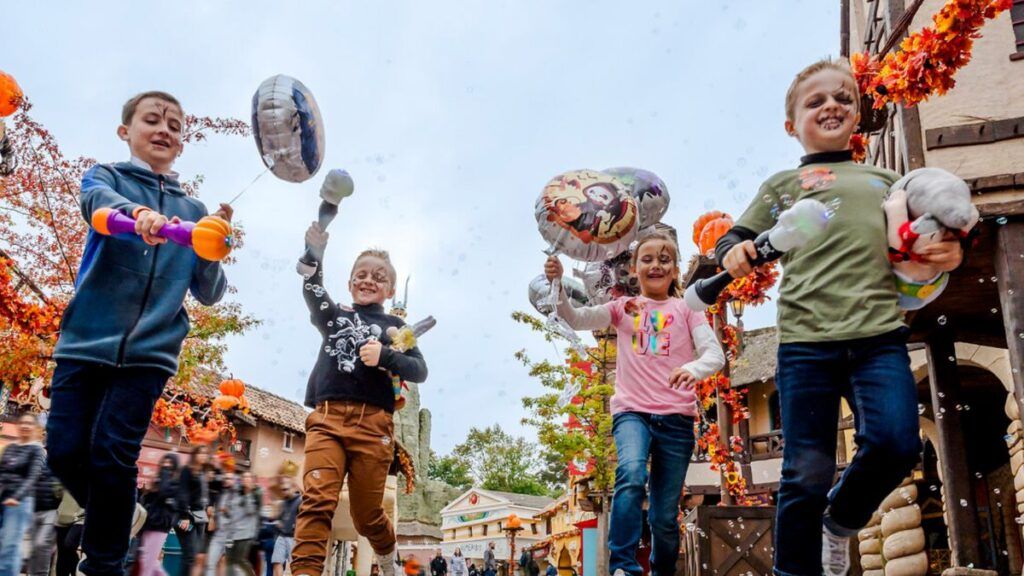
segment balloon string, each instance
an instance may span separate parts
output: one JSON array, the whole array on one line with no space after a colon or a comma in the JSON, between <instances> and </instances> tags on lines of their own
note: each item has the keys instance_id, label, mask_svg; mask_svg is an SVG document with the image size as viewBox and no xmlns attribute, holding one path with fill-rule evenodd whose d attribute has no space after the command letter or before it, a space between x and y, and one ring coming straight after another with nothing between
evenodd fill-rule
<instances>
[{"instance_id":1,"label":"balloon string","mask_svg":"<svg viewBox=\"0 0 1024 576\"><path fill-rule=\"evenodd\" d=\"M237 194L228 202L228 206L232 204L238 199L260 179L264 175L270 170L270 167L266 168L260 173L247 185Z\"/></svg>"}]
</instances>

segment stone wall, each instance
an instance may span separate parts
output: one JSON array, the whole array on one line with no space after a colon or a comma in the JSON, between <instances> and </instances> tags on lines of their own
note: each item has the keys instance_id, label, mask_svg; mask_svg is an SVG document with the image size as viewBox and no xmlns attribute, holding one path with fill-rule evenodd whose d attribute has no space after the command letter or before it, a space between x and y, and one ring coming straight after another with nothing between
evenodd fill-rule
<instances>
[{"instance_id":1,"label":"stone wall","mask_svg":"<svg viewBox=\"0 0 1024 576\"><path fill-rule=\"evenodd\" d=\"M406 406L395 414L395 435L410 453L417 470L416 490L411 494L405 494L400 490L398 497L399 522L418 522L438 527L441 521L440 510L463 492L459 489L439 481L428 479L427 472L430 456L431 414L427 409L421 409L421 399L417 383L408 383L409 389L406 394Z\"/></svg>"}]
</instances>

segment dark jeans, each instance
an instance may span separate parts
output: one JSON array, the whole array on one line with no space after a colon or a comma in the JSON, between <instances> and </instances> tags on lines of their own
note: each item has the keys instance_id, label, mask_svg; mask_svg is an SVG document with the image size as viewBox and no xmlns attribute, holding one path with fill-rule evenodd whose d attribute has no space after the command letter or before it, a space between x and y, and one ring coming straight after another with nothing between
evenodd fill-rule
<instances>
[{"instance_id":1,"label":"dark jeans","mask_svg":"<svg viewBox=\"0 0 1024 576\"><path fill-rule=\"evenodd\" d=\"M51 386L51 409L47 424L48 465L75 500L85 506L86 516L82 546L86 558L78 569L88 576L123 576L136 498L137 462L154 406L168 379L167 371L146 368L115 368L89 363L59 360L55 369Z\"/></svg>"},{"instance_id":2,"label":"dark jeans","mask_svg":"<svg viewBox=\"0 0 1024 576\"><path fill-rule=\"evenodd\" d=\"M827 507L827 521L834 533L851 535L864 526L883 499L909 474L919 459L920 448L917 393L906 346L907 329L901 329L878 336L844 341L813 343L788 343L779 345L776 380L781 410L784 446L775 535L775 573L781 575L818 575L822 573L821 552L822 524ZM833 488L836 465L837 427L842 397L846 398L855 417L857 454Z\"/></svg>"},{"instance_id":3,"label":"dark jeans","mask_svg":"<svg viewBox=\"0 0 1024 576\"><path fill-rule=\"evenodd\" d=\"M250 549L255 540L246 539L244 540L234 540L231 544L230 548L226 553L226 572L227 576L255 576L254 568L250 563L248 558Z\"/></svg>"},{"instance_id":4,"label":"dark jeans","mask_svg":"<svg viewBox=\"0 0 1024 576\"><path fill-rule=\"evenodd\" d=\"M57 541L56 566L55 576L75 576L76 571L79 563L78 549L80 545L82 528L80 525L56 527Z\"/></svg>"},{"instance_id":5,"label":"dark jeans","mask_svg":"<svg viewBox=\"0 0 1024 576\"><path fill-rule=\"evenodd\" d=\"M674 576L680 546L679 523L679 504L686 474L695 443L693 418L679 414L662 416L642 413L624 412L613 416L613 432L618 458L609 529L610 573L620 569L633 576L641 576L642 568L636 559L637 550L643 531L642 518L645 494L648 490L648 515L652 539L651 568L653 576ZM646 465L650 456L650 474Z\"/></svg>"}]
</instances>

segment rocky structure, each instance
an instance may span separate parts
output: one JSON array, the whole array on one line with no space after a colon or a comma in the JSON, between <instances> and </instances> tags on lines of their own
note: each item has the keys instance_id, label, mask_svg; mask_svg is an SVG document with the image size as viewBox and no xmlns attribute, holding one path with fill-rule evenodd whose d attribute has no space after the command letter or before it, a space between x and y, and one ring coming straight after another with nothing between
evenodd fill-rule
<instances>
[{"instance_id":1,"label":"rocky structure","mask_svg":"<svg viewBox=\"0 0 1024 576\"><path fill-rule=\"evenodd\" d=\"M395 434L399 441L407 448L416 466L417 473L416 490L411 494L405 494L400 491L398 497L399 523L417 523L433 526L440 526L441 518L440 511L463 492L443 482L426 478L430 455L431 415L427 409L422 409L418 385L409 382L409 389L406 393L406 406L395 414Z\"/></svg>"}]
</instances>

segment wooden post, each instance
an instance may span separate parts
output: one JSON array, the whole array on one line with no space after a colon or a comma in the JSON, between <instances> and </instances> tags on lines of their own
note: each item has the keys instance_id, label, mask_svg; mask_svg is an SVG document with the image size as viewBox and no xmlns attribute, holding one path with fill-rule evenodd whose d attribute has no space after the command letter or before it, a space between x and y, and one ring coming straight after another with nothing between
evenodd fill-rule
<instances>
[{"instance_id":1,"label":"wooden post","mask_svg":"<svg viewBox=\"0 0 1024 576\"><path fill-rule=\"evenodd\" d=\"M849 58L851 51L850 24L850 0L840 0L840 8L841 12L840 19L840 55L844 58Z\"/></svg>"},{"instance_id":2,"label":"wooden post","mask_svg":"<svg viewBox=\"0 0 1024 576\"><path fill-rule=\"evenodd\" d=\"M1010 360L1015 399L1024 407L1024 221L1013 221L999 226L996 236L995 267L1003 320Z\"/></svg>"},{"instance_id":3,"label":"wooden post","mask_svg":"<svg viewBox=\"0 0 1024 576\"><path fill-rule=\"evenodd\" d=\"M947 328L940 328L930 333L927 344L927 353L931 396L937 427L947 523L954 566L980 565L979 528L976 517L976 505L969 472L966 466L966 449L960 414L954 407L961 403L961 390L955 355L953 332Z\"/></svg>"},{"instance_id":4,"label":"wooden post","mask_svg":"<svg viewBox=\"0 0 1024 576\"><path fill-rule=\"evenodd\" d=\"M742 439L744 453L741 456L741 473L746 482L748 489L754 489L754 481L751 468L751 448L749 424L749 419L744 419L739 422L739 434Z\"/></svg>"},{"instance_id":5,"label":"wooden post","mask_svg":"<svg viewBox=\"0 0 1024 576\"><path fill-rule=\"evenodd\" d=\"M716 393L716 408L720 439L723 445L728 449L730 445L731 425L732 416L730 408L722 400L720 395ZM726 313L722 305L714 317L713 329L719 342L722 343L722 336L726 320ZM726 505L734 505L734 500L728 489L724 467L720 471L720 488L721 504ZM728 377L729 372L728 361L723 369L723 373Z\"/></svg>"}]
</instances>

